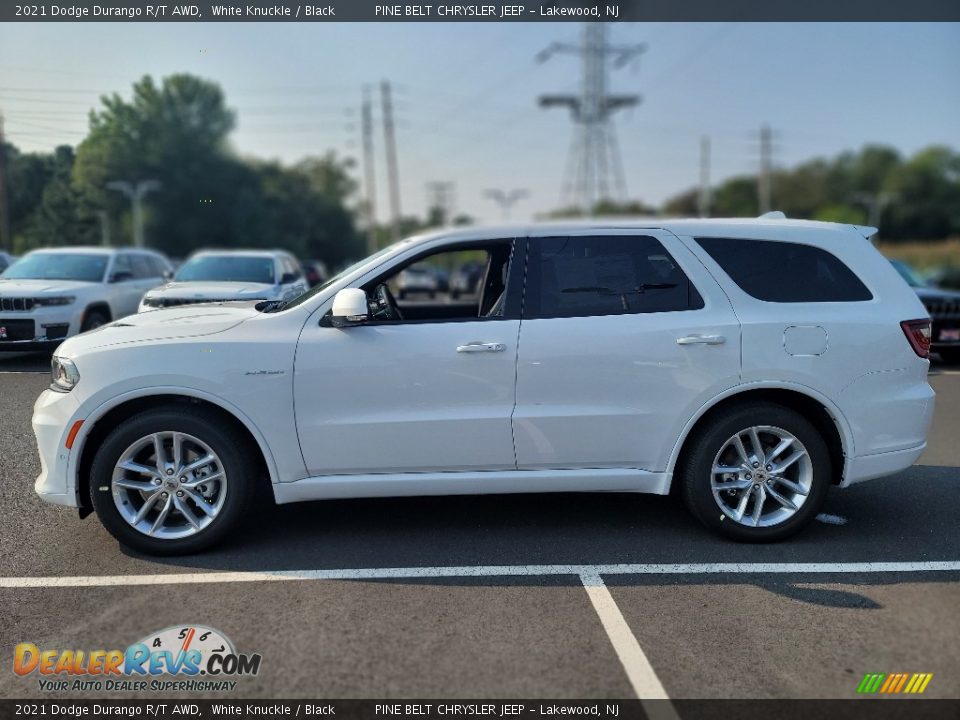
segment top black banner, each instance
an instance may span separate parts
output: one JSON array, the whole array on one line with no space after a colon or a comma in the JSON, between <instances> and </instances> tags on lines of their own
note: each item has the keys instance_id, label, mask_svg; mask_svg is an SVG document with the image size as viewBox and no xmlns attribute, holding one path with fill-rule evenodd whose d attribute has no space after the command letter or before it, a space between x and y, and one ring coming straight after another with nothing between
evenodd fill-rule
<instances>
[{"instance_id":1,"label":"top black banner","mask_svg":"<svg viewBox=\"0 0 960 720\"><path fill-rule=\"evenodd\" d=\"M307 3L301 0L196 2L189 4L165 4L145 3L141 0L69 0L35 3L0 0L0 22L303 22L526 22L747 21L960 21L960 0L629 0L594 2L578 0L556 0L524 4L499 2L437 2L433 0L414 2L376 2L372 0L313 0Z\"/></svg>"}]
</instances>

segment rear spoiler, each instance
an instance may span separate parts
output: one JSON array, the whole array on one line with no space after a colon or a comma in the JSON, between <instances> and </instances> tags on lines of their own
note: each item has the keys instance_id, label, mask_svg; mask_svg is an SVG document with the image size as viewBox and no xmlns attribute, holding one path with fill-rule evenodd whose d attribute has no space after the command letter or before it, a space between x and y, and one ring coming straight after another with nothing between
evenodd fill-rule
<instances>
[{"instance_id":1,"label":"rear spoiler","mask_svg":"<svg viewBox=\"0 0 960 720\"><path fill-rule=\"evenodd\" d=\"M853 228L860 234L868 240L872 238L878 233L878 229L874 227L868 226L852 225Z\"/></svg>"}]
</instances>

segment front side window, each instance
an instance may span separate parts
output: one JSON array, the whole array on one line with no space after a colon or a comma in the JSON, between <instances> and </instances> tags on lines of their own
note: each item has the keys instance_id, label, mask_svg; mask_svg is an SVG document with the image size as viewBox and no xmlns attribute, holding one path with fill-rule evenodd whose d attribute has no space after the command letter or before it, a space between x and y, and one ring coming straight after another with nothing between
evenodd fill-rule
<instances>
[{"instance_id":1,"label":"front side window","mask_svg":"<svg viewBox=\"0 0 960 720\"><path fill-rule=\"evenodd\" d=\"M273 258L269 256L203 255L192 258L182 265L176 273L175 280L185 282L206 281L245 282L271 284L275 283L275 263Z\"/></svg>"},{"instance_id":2,"label":"front side window","mask_svg":"<svg viewBox=\"0 0 960 720\"><path fill-rule=\"evenodd\" d=\"M714 238L696 238L697 242L744 292L759 300L784 303L809 302L850 302L871 300L873 296L860 279L838 258L824 249L799 243L763 240Z\"/></svg>"},{"instance_id":3,"label":"front side window","mask_svg":"<svg viewBox=\"0 0 960 720\"><path fill-rule=\"evenodd\" d=\"M31 253L7 269L3 275L4 279L76 280L74 281L102 282L108 261L108 256L104 254L60 253Z\"/></svg>"},{"instance_id":4,"label":"front side window","mask_svg":"<svg viewBox=\"0 0 960 720\"><path fill-rule=\"evenodd\" d=\"M703 300L695 288L661 243L653 236L582 236L538 238L533 241L529 260L527 286L524 302L524 318L579 317L677 311L703 308Z\"/></svg>"}]
</instances>

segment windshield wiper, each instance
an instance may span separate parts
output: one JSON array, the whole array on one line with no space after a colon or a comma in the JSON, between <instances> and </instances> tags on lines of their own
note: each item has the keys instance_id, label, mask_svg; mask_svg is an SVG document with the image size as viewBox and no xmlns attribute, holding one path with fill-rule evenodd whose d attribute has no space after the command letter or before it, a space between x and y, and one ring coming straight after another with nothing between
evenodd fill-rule
<instances>
[{"instance_id":1,"label":"windshield wiper","mask_svg":"<svg viewBox=\"0 0 960 720\"><path fill-rule=\"evenodd\" d=\"M263 301L255 305L255 309L261 312L275 312L280 310L287 305L289 301L285 300L273 300L269 301Z\"/></svg>"}]
</instances>

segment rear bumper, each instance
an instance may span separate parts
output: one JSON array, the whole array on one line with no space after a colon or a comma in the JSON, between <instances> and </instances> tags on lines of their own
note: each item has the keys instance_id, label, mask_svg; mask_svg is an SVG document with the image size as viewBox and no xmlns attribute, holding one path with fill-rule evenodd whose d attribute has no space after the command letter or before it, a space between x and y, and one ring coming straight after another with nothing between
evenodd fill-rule
<instances>
[{"instance_id":1,"label":"rear bumper","mask_svg":"<svg viewBox=\"0 0 960 720\"><path fill-rule=\"evenodd\" d=\"M847 487L857 483L890 475L901 471L913 465L926 448L927 443L925 442L914 447L870 455L849 458L847 463L845 476L839 487Z\"/></svg>"}]
</instances>

